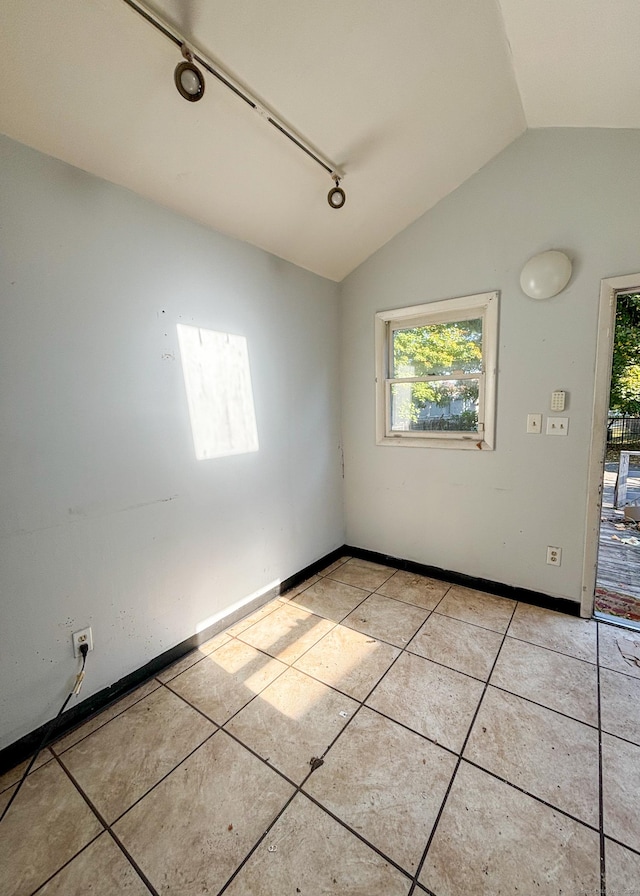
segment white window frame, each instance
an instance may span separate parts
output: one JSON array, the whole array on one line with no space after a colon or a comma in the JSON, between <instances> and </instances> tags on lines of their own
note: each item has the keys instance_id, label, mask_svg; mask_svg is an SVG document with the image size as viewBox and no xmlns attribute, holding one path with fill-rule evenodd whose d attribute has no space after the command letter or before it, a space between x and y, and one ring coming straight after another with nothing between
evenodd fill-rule
<instances>
[{"instance_id":1,"label":"white window frame","mask_svg":"<svg viewBox=\"0 0 640 896\"><path fill-rule=\"evenodd\" d=\"M375 318L376 392L376 444L410 447L430 447L481 450L493 450L495 441L496 396L498 333L498 314L499 292L489 292L386 311L378 312ZM402 328L477 319L483 320L482 333L482 371L472 377L480 379L478 406L478 432L414 431L392 431L390 416L391 385L399 381L391 378L391 334L400 324ZM399 382L407 382L406 377Z\"/></svg>"}]
</instances>

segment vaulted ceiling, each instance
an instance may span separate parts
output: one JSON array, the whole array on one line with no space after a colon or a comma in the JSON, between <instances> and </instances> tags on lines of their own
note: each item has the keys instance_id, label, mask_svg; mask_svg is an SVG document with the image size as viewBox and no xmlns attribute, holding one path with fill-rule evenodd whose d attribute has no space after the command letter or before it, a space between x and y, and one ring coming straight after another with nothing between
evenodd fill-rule
<instances>
[{"instance_id":1,"label":"vaulted ceiling","mask_svg":"<svg viewBox=\"0 0 640 896\"><path fill-rule=\"evenodd\" d=\"M345 171L346 205L340 210L330 209L325 196L333 185L329 174L276 131L216 79L208 75L203 99L187 104L174 88L173 70L181 58L178 48L122 0L4 0L0 41L0 132L326 277L339 280L486 163L529 127L585 127L640 128L640 3L636 0L147 0L147 5L262 100L309 143Z\"/></svg>"}]
</instances>

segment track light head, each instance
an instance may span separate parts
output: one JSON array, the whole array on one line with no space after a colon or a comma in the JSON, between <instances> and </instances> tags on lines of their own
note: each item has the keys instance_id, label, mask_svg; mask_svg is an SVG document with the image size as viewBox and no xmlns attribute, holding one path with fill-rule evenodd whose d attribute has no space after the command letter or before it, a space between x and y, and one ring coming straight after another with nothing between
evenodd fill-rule
<instances>
[{"instance_id":1,"label":"track light head","mask_svg":"<svg viewBox=\"0 0 640 896\"><path fill-rule=\"evenodd\" d=\"M327 197L328 202L331 208L338 209L343 207L346 201L346 195L343 189L339 187L340 178L334 175L335 187L330 190Z\"/></svg>"},{"instance_id":2,"label":"track light head","mask_svg":"<svg viewBox=\"0 0 640 896\"><path fill-rule=\"evenodd\" d=\"M204 77L200 71L193 63L192 54L183 43L181 50L185 61L179 63L174 72L174 81L177 89L182 97L191 102L195 102L201 99L204 93L205 87Z\"/></svg>"}]
</instances>

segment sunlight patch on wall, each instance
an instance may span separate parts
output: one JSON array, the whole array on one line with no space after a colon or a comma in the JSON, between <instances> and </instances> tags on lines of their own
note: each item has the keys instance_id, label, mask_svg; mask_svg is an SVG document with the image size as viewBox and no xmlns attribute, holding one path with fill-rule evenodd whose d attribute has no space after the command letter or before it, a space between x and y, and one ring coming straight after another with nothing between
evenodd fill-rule
<instances>
[{"instance_id":1,"label":"sunlight patch on wall","mask_svg":"<svg viewBox=\"0 0 640 896\"><path fill-rule=\"evenodd\" d=\"M177 330L196 459L200 460L259 451L259 447L250 371L247 341L245 337L179 324Z\"/></svg>"},{"instance_id":2,"label":"sunlight patch on wall","mask_svg":"<svg viewBox=\"0 0 640 896\"><path fill-rule=\"evenodd\" d=\"M276 579L258 590L227 607L215 614L199 622L196 627L196 633L200 633L225 617L230 615L235 611L240 609L244 606L260 597L267 594L278 587L281 583L281 579Z\"/></svg>"}]
</instances>

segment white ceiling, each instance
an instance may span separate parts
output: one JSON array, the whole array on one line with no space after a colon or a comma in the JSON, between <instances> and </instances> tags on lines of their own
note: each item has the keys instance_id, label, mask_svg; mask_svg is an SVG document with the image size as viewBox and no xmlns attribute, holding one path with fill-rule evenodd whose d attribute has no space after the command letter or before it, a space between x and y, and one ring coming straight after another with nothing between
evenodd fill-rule
<instances>
[{"instance_id":1,"label":"white ceiling","mask_svg":"<svg viewBox=\"0 0 640 896\"><path fill-rule=\"evenodd\" d=\"M173 86L173 70L180 59L177 47L119 0L3 0L3 27L0 42L0 132L333 280L339 280L481 167L529 126L640 127L640 2L632 0L388 0L149 0L151 5L346 172L347 205L337 212L326 204L331 177L209 75L201 103L185 103Z\"/></svg>"}]
</instances>

